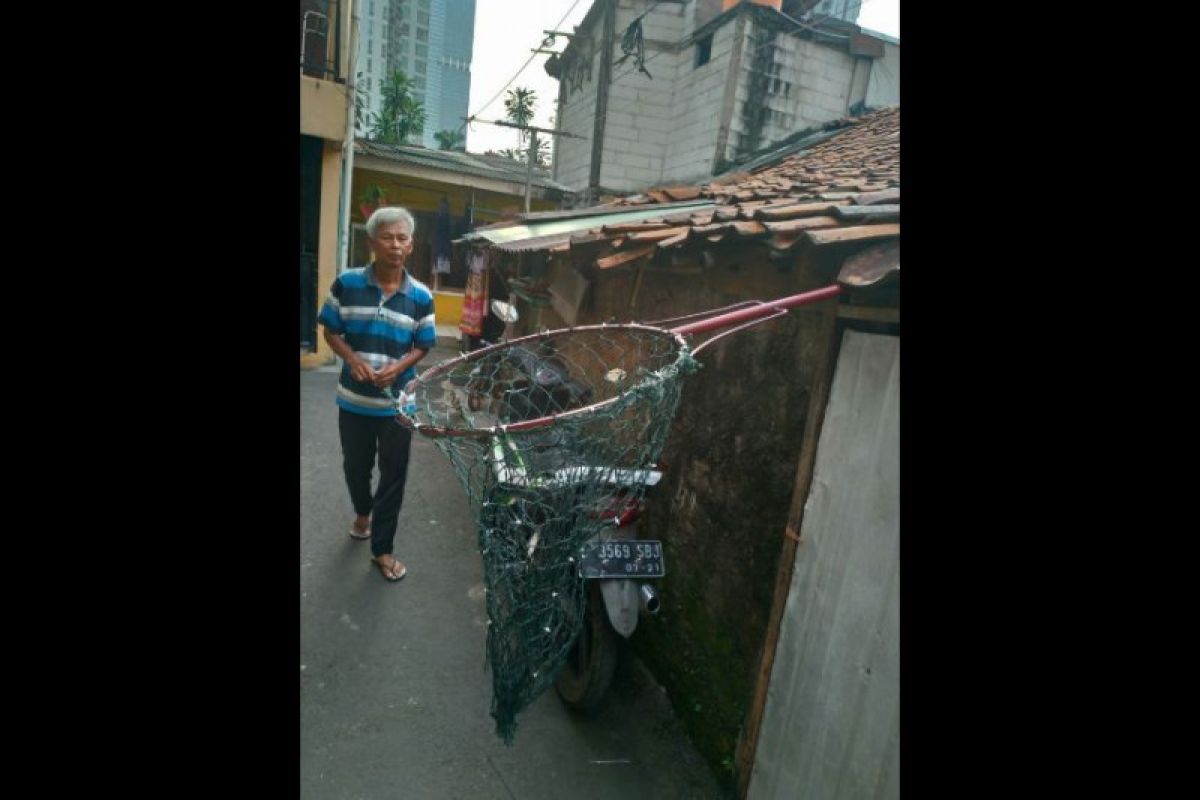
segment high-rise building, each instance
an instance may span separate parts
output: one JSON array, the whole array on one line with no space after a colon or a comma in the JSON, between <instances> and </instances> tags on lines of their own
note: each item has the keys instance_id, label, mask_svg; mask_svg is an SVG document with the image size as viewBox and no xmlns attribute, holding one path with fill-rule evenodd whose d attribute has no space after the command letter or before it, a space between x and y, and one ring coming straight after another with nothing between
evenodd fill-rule
<instances>
[{"instance_id":1,"label":"high-rise building","mask_svg":"<svg viewBox=\"0 0 1200 800\"><path fill-rule=\"evenodd\" d=\"M427 121L420 137L414 137L412 143L436 148L435 132L447 129L459 129L467 115L476 0L360 0L360 41L358 67L360 85L367 100L359 135L367 135L370 117L381 107L381 90L388 75L401 69L411 80L416 98L424 104Z\"/></svg>"}]
</instances>

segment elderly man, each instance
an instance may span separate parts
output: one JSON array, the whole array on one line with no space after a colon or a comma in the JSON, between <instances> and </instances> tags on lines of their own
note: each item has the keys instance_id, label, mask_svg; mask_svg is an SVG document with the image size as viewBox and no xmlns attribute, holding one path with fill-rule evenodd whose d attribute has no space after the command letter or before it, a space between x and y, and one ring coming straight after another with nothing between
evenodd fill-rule
<instances>
[{"instance_id":1,"label":"elderly man","mask_svg":"<svg viewBox=\"0 0 1200 800\"><path fill-rule=\"evenodd\" d=\"M346 271L335 280L319 316L326 342L343 361L336 397L345 477L355 514L348 534L355 539L370 539L373 562L387 581L399 581L406 573L406 566L393 556L393 545L404 493L412 433L395 421L397 409L394 398L415 375L414 367L436 343L433 298L428 288L410 275L404 265L413 249L414 219L405 208L385 206L375 211L365 225L374 260L367 266ZM380 478L373 496L371 490L372 467L377 454Z\"/></svg>"}]
</instances>

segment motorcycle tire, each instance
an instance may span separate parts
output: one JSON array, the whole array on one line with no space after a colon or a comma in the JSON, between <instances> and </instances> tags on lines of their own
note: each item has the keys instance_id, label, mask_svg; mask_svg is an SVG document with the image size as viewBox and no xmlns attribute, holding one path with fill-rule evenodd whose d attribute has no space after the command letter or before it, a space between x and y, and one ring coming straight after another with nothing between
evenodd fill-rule
<instances>
[{"instance_id":1,"label":"motorcycle tire","mask_svg":"<svg viewBox=\"0 0 1200 800\"><path fill-rule=\"evenodd\" d=\"M587 714L597 710L611 685L617 663L619 640L609 621L598 583L589 580L584 627L569 654L567 662L555 684L555 689L563 703L575 711Z\"/></svg>"}]
</instances>

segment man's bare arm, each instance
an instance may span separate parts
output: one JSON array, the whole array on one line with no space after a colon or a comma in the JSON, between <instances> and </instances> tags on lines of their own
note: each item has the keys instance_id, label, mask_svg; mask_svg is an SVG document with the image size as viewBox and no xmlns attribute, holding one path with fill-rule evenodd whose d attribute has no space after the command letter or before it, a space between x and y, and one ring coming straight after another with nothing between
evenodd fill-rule
<instances>
[{"instance_id":1,"label":"man's bare arm","mask_svg":"<svg viewBox=\"0 0 1200 800\"><path fill-rule=\"evenodd\" d=\"M378 374L360 357L351 348L342 335L333 332L327 327L323 327L323 337L332 350L350 366L352 378L362 382L375 382Z\"/></svg>"}]
</instances>

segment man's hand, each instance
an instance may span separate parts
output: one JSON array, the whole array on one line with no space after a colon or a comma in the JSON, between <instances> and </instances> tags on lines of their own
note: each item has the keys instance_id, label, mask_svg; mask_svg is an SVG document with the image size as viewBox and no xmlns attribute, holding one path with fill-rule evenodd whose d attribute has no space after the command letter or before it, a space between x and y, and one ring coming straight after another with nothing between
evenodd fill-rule
<instances>
[{"instance_id":1,"label":"man's hand","mask_svg":"<svg viewBox=\"0 0 1200 800\"><path fill-rule=\"evenodd\" d=\"M385 389L389 387L396 381L403 370L405 366L400 362L396 362L374 373L373 381L376 386L381 389Z\"/></svg>"},{"instance_id":2,"label":"man's hand","mask_svg":"<svg viewBox=\"0 0 1200 800\"><path fill-rule=\"evenodd\" d=\"M352 376L356 381L374 383L377 373L360 357L353 351L345 340L342 334L333 332L329 327L325 326L323 332L324 339L330 347L349 367Z\"/></svg>"},{"instance_id":3,"label":"man's hand","mask_svg":"<svg viewBox=\"0 0 1200 800\"><path fill-rule=\"evenodd\" d=\"M380 374L371 368L365 361L355 356L349 363L352 377L357 381L366 382L374 382L378 386L377 377Z\"/></svg>"}]
</instances>

